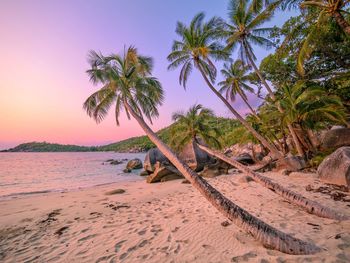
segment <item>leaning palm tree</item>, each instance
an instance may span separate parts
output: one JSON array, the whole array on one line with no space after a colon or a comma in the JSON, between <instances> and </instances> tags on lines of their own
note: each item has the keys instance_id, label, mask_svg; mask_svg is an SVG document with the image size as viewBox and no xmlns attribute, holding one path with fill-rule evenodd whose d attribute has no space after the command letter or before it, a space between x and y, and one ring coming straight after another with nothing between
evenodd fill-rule
<instances>
[{"instance_id":1,"label":"leaning palm tree","mask_svg":"<svg viewBox=\"0 0 350 263\"><path fill-rule=\"evenodd\" d=\"M147 124L145 118L151 121L155 117L159 114L157 107L162 103L163 97L163 91L161 85L157 79L151 76L152 66L152 62L151 58L138 55L136 48L131 47L124 51L124 55L111 55L106 57L102 55L92 51L89 58L91 69L87 71L91 81L95 84L100 84L102 87L97 91L87 98L84 104L84 108L89 116L91 116L98 123L104 119L113 103L115 104L115 114L117 125L119 121L120 112L124 109L128 118L133 117L139 124L149 138L169 160L200 193L217 209L241 228L250 233L258 240L266 246L291 254L307 254L319 252L321 250L314 245L293 237L274 228L252 215L229 200L180 160L177 157L167 145L163 143Z\"/></svg>"},{"instance_id":2,"label":"leaning palm tree","mask_svg":"<svg viewBox=\"0 0 350 263\"><path fill-rule=\"evenodd\" d=\"M336 212L326 207L284 187L264 176L260 174L253 172L249 168L230 158L218 151L210 149L209 147L202 145L199 139L209 142L213 140L210 132L213 128L209 126L203 127L202 124L210 117L214 114L208 109L204 108L200 105L194 105L185 113L174 113L174 119L181 128L179 131L179 135L172 138L175 145L182 142L185 137L187 142L192 141L201 149L209 154L230 164L245 173L249 175L258 183L276 193L292 203L304 208L309 212L319 216L338 220L347 219L347 217Z\"/></svg>"},{"instance_id":3,"label":"leaning palm tree","mask_svg":"<svg viewBox=\"0 0 350 263\"><path fill-rule=\"evenodd\" d=\"M217 73L217 70L212 60L226 60L228 55L220 44L216 39L220 31L218 28L222 21L216 18L214 18L205 23L203 22L204 18L204 14L199 12L192 20L189 27L179 21L176 28L176 32L180 39L173 42L172 52L167 56L170 63L167 69L174 69L181 66L179 81L185 88L188 78L194 67L199 70L207 85L212 91L226 106L241 123L248 130L277 158L280 159L284 156L271 144L262 136L251 127L245 120L220 93L213 85L215 81Z\"/></svg>"},{"instance_id":4,"label":"leaning palm tree","mask_svg":"<svg viewBox=\"0 0 350 263\"><path fill-rule=\"evenodd\" d=\"M190 142L199 144L198 138L201 138L208 145L212 147L219 148L221 147L220 141L218 139L221 135L220 130L207 122L209 119L214 117L214 114L212 110L204 107L200 104L195 104L185 113L180 111L172 114L172 120L177 123L171 127L170 134L171 132L170 140L170 144L175 150L180 151L184 146Z\"/></svg>"},{"instance_id":5,"label":"leaning palm tree","mask_svg":"<svg viewBox=\"0 0 350 263\"><path fill-rule=\"evenodd\" d=\"M233 63L229 64L224 64L224 68L221 70L221 74L224 76L224 80L217 84L222 87L219 91L220 93L225 94L226 100L233 102L235 101L237 95L239 95L243 101L247 106L250 110L253 115L259 118L255 111L249 103L247 97L246 92L254 93L254 89L247 84L251 80L251 76L247 74L249 70L249 68L243 64L242 60L237 60Z\"/></svg>"},{"instance_id":6,"label":"leaning palm tree","mask_svg":"<svg viewBox=\"0 0 350 263\"><path fill-rule=\"evenodd\" d=\"M279 6L279 1L274 2L264 9L262 4L258 10L254 5L254 0L252 3L248 0L231 0L229 4L229 23L225 23L221 34L226 38L227 48L232 49L239 45L240 47L240 55L243 62L253 67L253 68L268 92L272 100L276 101L275 95L263 76L255 63L256 57L253 51L252 44L258 45L262 47L269 48L273 46L272 42L263 36L272 31L272 28L264 28L259 26L271 19L274 11ZM291 134L299 155L304 156L301 144L292 125L288 124L288 128ZM278 109L282 112L283 111L277 102Z\"/></svg>"}]
</instances>

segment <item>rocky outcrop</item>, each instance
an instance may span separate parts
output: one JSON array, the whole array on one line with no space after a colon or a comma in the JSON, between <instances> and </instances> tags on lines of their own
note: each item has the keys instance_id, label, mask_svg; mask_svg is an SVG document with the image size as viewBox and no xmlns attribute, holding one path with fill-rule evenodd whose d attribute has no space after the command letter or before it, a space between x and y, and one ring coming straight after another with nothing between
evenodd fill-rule
<instances>
[{"instance_id":1,"label":"rocky outcrop","mask_svg":"<svg viewBox=\"0 0 350 263\"><path fill-rule=\"evenodd\" d=\"M158 162L161 164L165 163L169 163L169 161L158 148L151 148L147 153L144 162L144 168L146 172L153 173L154 171L154 165Z\"/></svg>"},{"instance_id":2,"label":"rocky outcrop","mask_svg":"<svg viewBox=\"0 0 350 263\"><path fill-rule=\"evenodd\" d=\"M183 178L182 174L174 167L169 165L164 165L159 162L155 162L157 163L154 166L154 172L147 177L147 182L149 183L153 183L166 181L178 179Z\"/></svg>"},{"instance_id":3,"label":"rocky outcrop","mask_svg":"<svg viewBox=\"0 0 350 263\"><path fill-rule=\"evenodd\" d=\"M140 159L136 158L131 160L127 163L126 168L126 170L141 169L143 166L142 161Z\"/></svg>"},{"instance_id":4,"label":"rocky outcrop","mask_svg":"<svg viewBox=\"0 0 350 263\"><path fill-rule=\"evenodd\" d=\"M294 171L298 171L303 169L306 167L306 163L304 159L302 157L298 156L288 156L283 159L277 160L276 165L276 169L279 170L285 169L291 172Z\"/></svg>"},{"instance_id":5,"label":"rocky outcrop","mask_svg":"<svg viewBox=\"0 0 350 263\"><path fill-rule=\"evenodd\" d=\"M350 146L350 128L336 128L338 129L333 129L328 131L323 135L321 147L324 149L335 149L344 146Z\"/></svg>"},{"instance_id":6,"label":"rocky outcrop","mask_svg":"<svg viewBox=\"0 0 350 263\"><path fill-rule=\"evenodd\" d=\"M334 152L323 160L323 161L319 166L317 172L320 179L325 182L333 184L340 185L350 186L350 147L341 147Z\"/></svg>"}]
</instances>

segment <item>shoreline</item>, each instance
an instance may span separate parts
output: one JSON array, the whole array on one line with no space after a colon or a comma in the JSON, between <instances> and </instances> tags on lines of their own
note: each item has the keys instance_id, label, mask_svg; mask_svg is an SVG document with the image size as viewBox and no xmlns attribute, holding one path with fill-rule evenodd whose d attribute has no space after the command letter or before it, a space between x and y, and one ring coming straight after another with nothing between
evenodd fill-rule
<instances>
[{"instance_id":1,"label":"shoreline","mask_svg":"<svg viewBox=\"0 0 350 263\"><path fill-rule=\"evenodd\" d=\"M84 186L75 188L67 189L58 189L40 190L27 192L13 193L5 195L0 195L0 204L2 200L3 201L16 200L24 198L29 198L33 196L37 196L42 194L57 193L67 193L81 191L87 190L102 186L106 186L115 184L133 182L145 181L145 178L140 176L140 175L135 174L135 178L131 179L132 180L126 180L115 182L111 182L103 183L95 185ZM134 179L136 178L140 178L138 179Z\"/></svg>"},{"instance_id":2,"label":"shoreline","mask_svg":"<svg viewBox=\"0 0 350 263\"><path fill-rule=\"evenodd\" d=\"M234 202L254 215L282 231L306 241L312 242L324 249L316 255L294 256L267 249L249 235L230 222L215 209L189 184L183 184L178 180L155 184L148 184L144 181L112 183L81 190L61 193L46 193L24 198L0 201L0 260L4 262L20 262L29 260L43 262L183 262L305 262L346 262L350 260L350 221L339 221L317 217L287 202L279 196L258 184L247 180L244 174L231 174L209 179L210 183ZM309 183L318 186L322 185L313 174L293 173L286 177L272 172L263 174L291 189L347 215L350 215L349 203L336 201L321 193L306 192L305 188ZM116 189L124 189L123 193L111 195L105 194Z\"/></svg>"}]
</instances>

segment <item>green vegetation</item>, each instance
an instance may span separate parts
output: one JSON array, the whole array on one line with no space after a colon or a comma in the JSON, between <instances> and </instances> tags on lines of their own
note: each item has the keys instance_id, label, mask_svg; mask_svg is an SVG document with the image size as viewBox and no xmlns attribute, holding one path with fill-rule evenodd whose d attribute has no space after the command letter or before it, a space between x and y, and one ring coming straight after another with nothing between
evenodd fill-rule
<instances>
[{"instance_id":1,"label":"green vegetation","mask_svg":"<svg viewBox=\"0 0 350 263\"><path fill-rule=\"evenodd\" d=\"M97 151L98 147L89 147L73 145L64 145L52 143L42 142L29 142L31 143L27 143L21 144L13 148L3 151L6 152L86 152Z\"/></svg>"}]
</instances>

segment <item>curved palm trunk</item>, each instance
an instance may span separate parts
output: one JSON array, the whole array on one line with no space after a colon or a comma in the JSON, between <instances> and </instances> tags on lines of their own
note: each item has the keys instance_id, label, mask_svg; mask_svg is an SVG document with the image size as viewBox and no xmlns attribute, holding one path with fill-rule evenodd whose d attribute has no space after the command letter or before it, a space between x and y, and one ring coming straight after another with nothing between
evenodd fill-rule
<instances>
[{"instance_id":1,"label":"curved palm trunk","mask_svg":"<svg viewBox=\"0 0 350 263\"><path fill-rule=\"evenodd\" d=\"M245 48L246 52L248 58L256 73L260 79L267 90L269 94L269 95L274 102L276 101L276 98L270 87L266 81L263 77L260 71L256 65L253 59L250 54L248 49L245 43L243 41L244 50ZM300 142L297 137L295 132L294 129L291 124L288 123L287 126L291 134L298 153L300 156L304 157L305 154L301 146ZM277 106L278 110L282 113L284 112L282 108L281 108L279 104L277 104Z\"/></svg>"},{"instance_id":2,"label":"curved palm trunk","mask_svg":"<svg viewBox=\"0 0 350 263\"><path fill-rule=\"evenodd\" d=\"M310 213L314 214L321 217L329 218L337 220L345 220L350 218L343 215L339 214L335 211L305 197L299 194L289 190L278 184L272 181L268 178L262 175L251 170L247 167L236 161L230 158L218 151L213 150L207 147L202 145L197 146L209 154L216 157L233 166L252 177L256 182L280 195L285 199L292 203L304 208Z\"/></svg>"},{"instance_id":3,"label":"curved palm trunk","mask_svg":"<svg viewBox=\"0 0 350 263\"><path fill-rule=\"evenodd\" d=\"M240 96L244 102L250 110L255 117L260 120L259 116L257 115L255 111L251 106L245 97L239 92L238 92Z\"/></svg>"},{"instance_id":4,"label":"curved palm trunk","mask_svg":"<svg viewBox=\"0 0 350 263\"><path fill-rule=\"evenodd\" d=\"M350 35L350 25L345 19L342 14L338 11L337 11L333 13L333 17L334 17L337 23L343 30L346 34Z\"/></svg>"},{"instance_id":5,"label":"curved palm trunk","mask_svg":"<svg viewBox=\"0 0 350 263\"><path fill-rule=\"evenodd\" d=\"M254 129L238 112L234 109L226 99L222 96L220 92L218 92L208 79L203 70L199 64L197 64L197 66L204 79L209 87L215 94L217 96L220 98L233 114L241 123L247 130L251 132L254 137L262 143L265 147L269 149L273 156L278 159L282 159L283 155L279 152L275 146L271 144L262 136L256 131Z\"/></svg>"},{"instance_id":6,"label":"curved palm trunk","mask_svg":"<svg viewBox=\"0 0 350 263\"><path fill-rule=\"evenodd\" d=\"M320 248L312 244L293 237L276 229L255 217L229 200L213 187L205 180L192 170L184 163L178 159L176 155L172 152L168 146L164 144L152 130L148 126L142 118L125 102L125 107L136 120L150 139L169 160L183 175L211 204L223 214L237 225L249 233L250 233L266 247L278 250L285 253L292 254L312 254L320 251Z\"/></svg>"}]
</instances>

